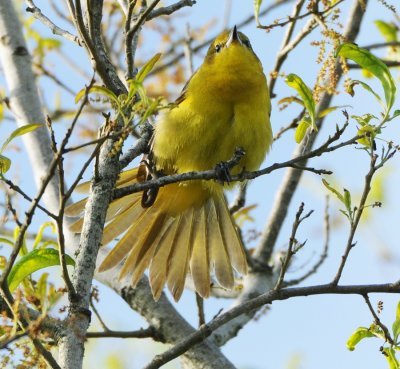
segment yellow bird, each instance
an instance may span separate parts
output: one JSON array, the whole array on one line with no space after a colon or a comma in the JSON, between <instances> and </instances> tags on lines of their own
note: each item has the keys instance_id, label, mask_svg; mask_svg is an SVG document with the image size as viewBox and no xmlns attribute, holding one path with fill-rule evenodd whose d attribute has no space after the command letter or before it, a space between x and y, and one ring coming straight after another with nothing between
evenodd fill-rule
<instances>
[{"instance_id":1,"label":"yellow bird","mask_svg":"<svg viewBox=\"0 0 400 369\"><path fill-rule=\"evenodd\" d=\"M224 196L224 186L218 182L197 180L161 187L156 197L149 192L133 194L111 202L107 215L107 224L104 230L102 245L107 244L120 234L124 234L107 256L99 268L100 272L110 269L125 260L120 273L120 279L131 273L132 286L136 285L147 268L153 296L158 299L166 283L175 300L179 300L183 291L187 274L191 274L196 291L203 297L209 297L212 273L223 288L232 289L234 285L234 274L247 274L246 256ZM156 124L152 143L151 154L157 170L165 174L180 173L213 169L217 164L231 159L237 146L246 152L239 164L232 170L233 174L246 170L252 171L259 168L272 142L272 133L270 123L270 101L266 78L259 60L253 51L248 38L235 28L230 32L226 31L220 34L210 46L204 61L188 82L173 108L160 116ZM142 168L137 168L121 173L116 187L122 187L144 180ZM86 203L85 199L69 207L68 214L74 216L82 212ZM70 228L80 233L82 224L81 218Z\"/></svg>"}]
</instances>

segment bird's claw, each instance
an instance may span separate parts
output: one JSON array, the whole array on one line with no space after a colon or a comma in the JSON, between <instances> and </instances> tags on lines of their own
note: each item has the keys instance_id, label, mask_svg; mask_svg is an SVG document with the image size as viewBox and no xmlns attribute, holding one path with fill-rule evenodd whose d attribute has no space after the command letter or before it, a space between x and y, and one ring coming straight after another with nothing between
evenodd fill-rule
<instances>
[{"instance_id":1,"label":"bird's claw","mask_svg":"<svg viewBox=\"0 0 400 369\"><path fill-rule=\"evenodd\" d=\"M227 162L221 162L217 164L215 168L217 179L219 181L223 184L224 182L229 183L232 181L232 177L230 173L230 167Z\"/></svg>"}]
</instances>

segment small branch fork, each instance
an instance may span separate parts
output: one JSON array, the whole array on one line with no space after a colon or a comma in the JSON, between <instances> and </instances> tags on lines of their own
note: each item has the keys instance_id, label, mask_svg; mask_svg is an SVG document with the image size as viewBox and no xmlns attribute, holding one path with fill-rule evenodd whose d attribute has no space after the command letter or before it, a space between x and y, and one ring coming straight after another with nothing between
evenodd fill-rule
<instances>
[{"instance_id":1,"label":"small branch fork","mask_svg":"<svg viewBox=\"0 0 400 369\"><path fill-rule=\"evenodd\" d=\"M289 244L288 249L285 256L282 261L282 264L279 277L275 286L273 290L277 290L281 288L283 284L285 275L289 266L291 259L305 244L305 242L300 244L298 242L296 239L296 234L298 229L300 225L306 218L310 217L314 210L309 211L308 213L303 216L302 215L304 211L304 203L301 204L296 214L295 220L292 227L292 232L289 240Z\"/></svg>"},{"instance_id":2,"label":"small branch fork","mask_svg":"<svg viewBox=\"0 0 400 369\"><path fill-rule=\"evenodd\" d=\"M283 27L289 24L305 18L309 16L314 16L321 17L328 14L341 3L345 1L343 0L339 0L332 5L322 11L312 10L300 15L296 15L295 17L291 16L290 15L286 21L284 21L265 26L259 26L258 28L264 29L268 31L276 27Z\"/></svg>"},{"instance_id":3,"label":"small branch fork","mask_svg":"<svg viewBox=\"0 0 400 369\"><path fill-rule=\"evenodd\" d=\"M324 214L324 243L323 250L319 258L315 264L303 275L299 278L284 282L283 286L287 287L297 285L312 275L315 274L326 259L328 255L329 244L330 234L329 208L329 198L327 195L326 200L326 204Z\"/></svg>"},{"instance_id":4,"label":"small branch fork","mask_svg":"<svg viewBox=\"0 0 400 369\"><path fill-rule=\"evenodd\" d=\"M48 17L44 15L40 9L36 6L33 0L26 0L27 6L26 11L32 13L33 16L45 25L51 30L53 34L61 36L70 41L72 41L76 43L80 46L82 46L82 43L80 39L75 35L74 35L67 31L62 29L53 23Z\"/></svg>"},{"instance_id":5,"label":"small branch fork","mask_svg":"<svg viewBox=\"0 0 400 369\"><path fill-rule=\"evenodd\" d=\"M350 220L350 231L345 251L342 257L342 259L337 272L332 282L333 285L337 285L341 277L346 263L351 250L356 244L353 240L360 220L364 210L366 206L366 202L371 189L371 185L372 179L377 170L381 168L386 162L394 156L397 151L397 148L392 148L390 144L387 152L382 152L382 157L379 163L377 164L378 155L371 149L370 156L370 168L368 172L365 177L365 181L364 188L358 207L354 208L355 215L349 218Z\"/></svg>"},{"instance_id":6,"label":"small branch fork","mask_svg":"<svg viewBox=\"0 0 400 369\"><path fill-rule=\"evenodd\" d=\"M390 343L390 344L394 344L394 341L390 334L389 329L381 322L372 305L369 298L368 294L364 294L362 295L374 319L375 324L377 324L382 330L384 334L386 341Z\"/></svg>"},{"instance_id":7,"label":"small branch fork","mask_svg":"<svg viewBox=\"0 0 400 369\"><path fill-rule=\"evenodd\" d=\"M134 331L117 331L109 329L102 318L95 305L93 299L94 299L93 294L97 294L98 292L97 288L94 288L94 293L93 291L90 300L90 306L100 323L104 331L98 332L86 332L86 338L152 338L156 341L163 341L157 331L152 325L147 328L142 328L138 330Z\"/></svg>"}]
</instances>

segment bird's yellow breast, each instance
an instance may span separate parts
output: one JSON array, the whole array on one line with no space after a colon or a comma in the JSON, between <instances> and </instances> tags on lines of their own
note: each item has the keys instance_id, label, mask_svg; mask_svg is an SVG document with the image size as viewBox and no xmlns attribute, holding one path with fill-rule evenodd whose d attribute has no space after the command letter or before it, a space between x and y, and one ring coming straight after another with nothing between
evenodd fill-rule
<instances>
[{"instance_id":1,"label":"bird's yellow breast","mask_svg":"<svg viewBox=\"0 0 400 369\"><path fill-rule=\"evenodd\" d=\"M180 103L162 116L156 124L153 151L158 168L168 172L182 172L213 169L217 163L231 159L236 147L242 147L247 152L233 172L238 172L243 169L254 170L260 166L272 141L272 135L269 118L270 104L266 79L263 73L261 64L253 52L239 44L231 46L219 54L213 55L205 61L189 82L185 93Z\"/></svg>"}]
</instances>

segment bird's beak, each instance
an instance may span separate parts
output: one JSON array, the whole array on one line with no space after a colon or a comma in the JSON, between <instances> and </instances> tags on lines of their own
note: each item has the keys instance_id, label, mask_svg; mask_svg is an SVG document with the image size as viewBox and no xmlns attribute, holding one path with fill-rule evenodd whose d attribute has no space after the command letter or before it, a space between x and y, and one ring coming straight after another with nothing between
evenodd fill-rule
<instances>
[{"instance_id":1,"label":"bird's beak","mask_svg":"<svg viewBox=\"0 0 400 369\"><path fill-rule=\"evenodd\" d=\"M242 43L240 39L238 34L236 25L235 25L232 30L230 34L227 42L226 43L226 47L229 47L232 43L237 42L239 42L241 45Z\"/></svg>"}]
</instances>

